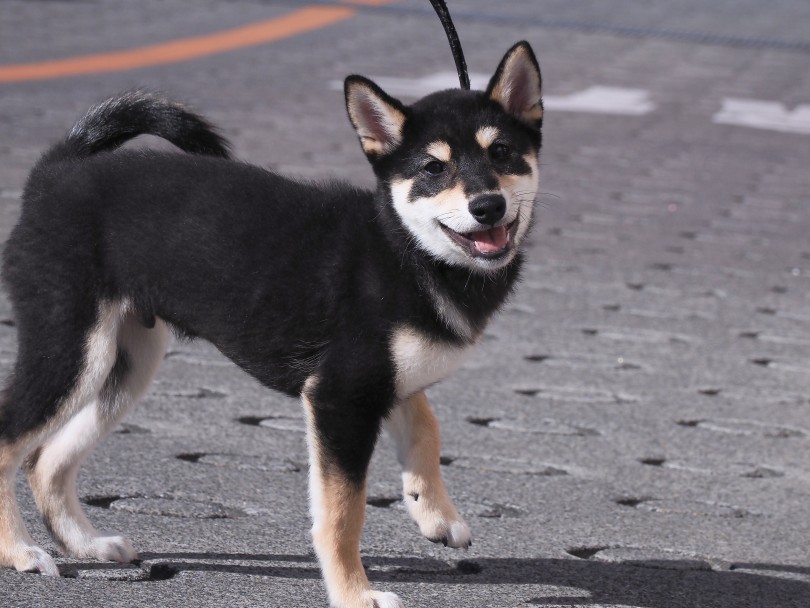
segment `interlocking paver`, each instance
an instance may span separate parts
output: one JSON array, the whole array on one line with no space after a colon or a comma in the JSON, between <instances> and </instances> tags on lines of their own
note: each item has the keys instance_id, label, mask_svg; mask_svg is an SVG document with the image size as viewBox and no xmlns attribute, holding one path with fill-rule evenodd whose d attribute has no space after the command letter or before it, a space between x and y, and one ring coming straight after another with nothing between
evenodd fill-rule
<instances>
[{"instance_id":1,"label":"interlocking paver","mask_svg":"<svg viewBox=\"0 0 810 608\"><path fill-rule=\"evenodd\" d=\"M522 287L485 334L481 348L455 377L429 390L443 429L443 474L475 534L475 548L463 555L424 542L402 508L397 466L384 436L372 465L363 555L372 583L399 593L409 606L621 606L637 608L803 607L810 596L810 351L809 136L712 123L726 97L778 101L789 109L810 102L806 51L777 51L773 41L807 42L807 4L799 0L667 3L542 1L495 4L481 0L451 3L472 71L491 72L509 43L526 37L539 52L547 94L568 95L595 85L646 89L656 108L641 117L548 111L537 218ZM52 580L0 570L3 606L316 606L327 602L309 541L303 420L298 402L266 391L205 344L174 342L152 391L88 462L80 481L80 495L97 527L127 532L142 553L140 565L122 566L59 558L64 579ZM373 180L331 82L350 73L418 78L452 67L441 29L422 0L403 0L388 7L362 9L351 20L299 37L188 62L126 72L0 85L0 238L5 239L17 216L23 183L33 162L93 101L135 85L165 90L210 116L234 142L237 155L258 164L310 177L334 175L369 186ZM274 17L302 5L298 2L204 0L193 12L180 2L29 2L6 0L0 25L4 64L141 46ZM6 300L0 300L0 368L13 363L15 329ZM35 538L53 551L20 478L21 510ZM712 35L768 40L728 46ZM709 34L678 42L667 30ZM630 37L607 27L646 27Z\"/></svg>"}]
</instances>

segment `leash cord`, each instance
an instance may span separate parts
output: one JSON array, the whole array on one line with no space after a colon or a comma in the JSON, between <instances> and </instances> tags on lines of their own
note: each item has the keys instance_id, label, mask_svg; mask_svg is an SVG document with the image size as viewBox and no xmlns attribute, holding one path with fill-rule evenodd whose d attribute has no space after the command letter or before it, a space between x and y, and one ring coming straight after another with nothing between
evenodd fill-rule
<instances>
[{"instance_id":1,"label":"leash cord","mask_svg":"<svg viewBox=\"0 0 810 608\"><path fill-rule=\"evenodd\" d=\"M458 74L461 88L468 90L470 89L470 82L466 63L458 36L447 7L443 0L430 0L432 5L440 20L447 36Z\"/></svg>"}]
</instances>

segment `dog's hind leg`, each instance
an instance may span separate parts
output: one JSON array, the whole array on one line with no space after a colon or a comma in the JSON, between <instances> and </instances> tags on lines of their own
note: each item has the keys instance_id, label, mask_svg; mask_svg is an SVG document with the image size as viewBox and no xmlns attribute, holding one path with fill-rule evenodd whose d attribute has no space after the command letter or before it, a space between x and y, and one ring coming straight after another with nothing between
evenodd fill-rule
<instances>
[{"instance_id":1,"label":"dog's hind leg","mask_svg":"<svg viewBox=\"0 0 810 608\"><path fill-rule=\"evenodd\" d=\"M21 462L23 453L30 441L23 440L15 442L0 442L0 565L14 567L19 571L40 573L52 576L60 576L55 562L46 551L36 546L27 531L16 501L15 488L16 474Z\"/></svg>"},{"instance_id":2,"label":"dog's hind leg","mask_svg":"<svg viewBox=\"0 0 810 608\"><path fill-rule=\"evenodd\" d=\"M403 492L404 500L410 514L419 526L422 534L432 542L441 542L447 546L467 549L472 543L470 529L458 512L447 492L440 471L440 439L439 426L424 393L419 392L396 406L385 422L385 427L396 443L398 458L402 467Z\"/></svg>"},{"instance_id":3,"label":"dog's hind leg","mask_svg":"<svg viewBox=\"0 0 810 608\"><path fill-rule=\"evenodd\" d=\"M128 313L121 321L117 331L115 362L97 396L28 458L26 465L28 476L36 501L48 528L65 553L73 557L129 562L138 557L128 538L114 534L99 534L85 515L77 496L76 481L80 466L93 449L114 427L148 387L165 353L168 335L166 324L159 320L153 329L144 328L133 313Z\"/></svg>"},{"instance_id":4,"label":"dog's hind leg","mask_svg":"<svg viewBox=\"0 0 810 608\"><path fill-rule=\"evenodd\" d=\"M99 390L112 367L115 355L115 339L119 318L119 306L104 303L95 311L85 306L69 307L67 298L51 306L44 302L41 308L18 308L19 346L15 370L0 406L0 565L12 566L21 571L35 571L50 575L58 575L56 564L48 554L34 544L26 530L16 503L15 489L16 473L26 456L66 424Z\"/></svg>"}]
</instances>

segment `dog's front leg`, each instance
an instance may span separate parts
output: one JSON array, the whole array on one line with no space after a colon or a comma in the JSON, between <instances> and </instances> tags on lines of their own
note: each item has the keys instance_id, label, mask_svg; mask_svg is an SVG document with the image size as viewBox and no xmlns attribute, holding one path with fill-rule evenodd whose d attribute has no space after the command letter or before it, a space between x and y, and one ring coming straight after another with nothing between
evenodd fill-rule
<instances>
[{"instance_id":1,"label":"dog's front leg","mask_svg":"<svg viewBox=\"0 0 810 608\"><path fill-rule=\"evenodd\" d=\"M366 472L379 429L380 418L361 408L351 411L345 411L319 393L316 382L313 377L307 384L302 394L307 423L310 470L309 484L313 542L320 564L331 606L338 608L404 608L397 595L390 593L372 591L360 557L360 541L365 513L366 491Z\"/></svg>"},{"instance_id":2,"label":"dog's front leg","mask_svg":"<svg viewBox=\"0 0 810 608\"><path fill-rule=\"evenodd\" d=\"M404 500L409 512L420 528L421 533L432 542L441 542L450 547L467 549L472 543L470 529L457 510L447 492L440 471L440 433L438 423L423 392L419 392L398 404L391 413L385 423L386 428L396 443L398 456L402 468L403 490Z\"/></svg>"}]
</instances>

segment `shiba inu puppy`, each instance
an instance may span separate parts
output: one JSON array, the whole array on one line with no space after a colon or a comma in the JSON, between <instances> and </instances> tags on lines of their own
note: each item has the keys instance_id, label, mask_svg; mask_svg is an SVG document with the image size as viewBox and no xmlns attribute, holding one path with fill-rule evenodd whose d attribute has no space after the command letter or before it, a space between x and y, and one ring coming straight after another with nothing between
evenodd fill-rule
<instances>
[{"instance_id":1,"label":"shiba inu puppy","mask_svg":"<svg viewBox=\"0 0 810 608\"><path fill-rule=\"evenodd\" d=\"M364 519L367 468L380 429L385 426L395 440L402 469L404 502L425 537L459 549L471 545L471 531L447 495L439 470L439 430L423 390L456 370L475 346L487 322L513 290L521 263L520 249L532 221L543 115L539 66L529 45L521 41L507 52L485 91L446 90L406 106L363 77L351 76L344 81L347 112L378 180L376 192L364 191L342 183L302 183L229 158L227 144L205 120L177 104L144 92L128 93L94 107L33 168L24 191L21 216L4 250L3 275L16 316L19 348L0 406L0 565L58 576L56 562L29 537L15 501L15 472L23 466L46 525L67 556L129 562L137 555L126 537L100 535L85 516L75 491L81 463L148 387L164 355L170 328L183 336L206 339L263 385L301 398L307 420L314 543L332 606L348 608L401 607L397 595L371 590L360 559L359 544ZM164 137L189 154L116 149L127 139L146 133Z\"/></svg>"}]
</instances>

